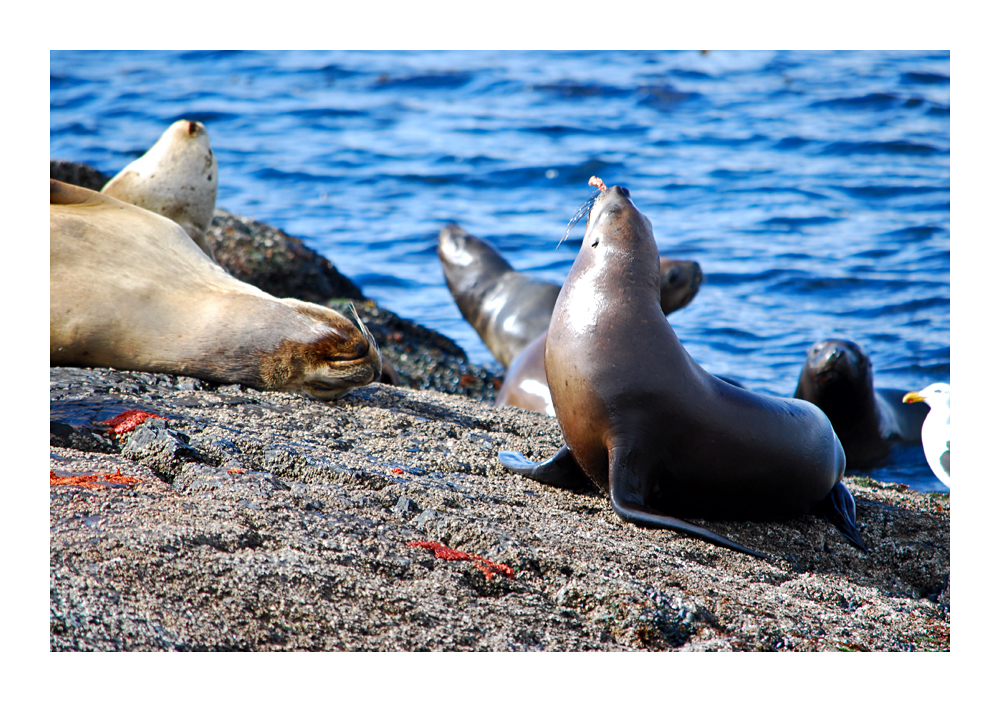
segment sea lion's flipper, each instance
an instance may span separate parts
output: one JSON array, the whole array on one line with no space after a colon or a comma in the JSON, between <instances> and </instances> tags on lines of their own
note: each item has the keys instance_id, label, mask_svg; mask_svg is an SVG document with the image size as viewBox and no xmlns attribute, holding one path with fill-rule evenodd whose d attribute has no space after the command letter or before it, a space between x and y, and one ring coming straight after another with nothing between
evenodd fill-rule
<instances>
[{"instance_id":1,"label":"sea lion's flipper","mask_svg":"<svg viewBox=\"0 0 1000 702\"><path fill-rule=\"evenodd\" d=\"M814 510L817 515L825 517L831 523L847 538L850 543L864 552L868 551L861 534L856 525L856 512L854 499L842 482L838 482L827 496Z\"/></svg>"},{"instance_id":2,"label":"sea lion's flipper","mask_svg":"<svg viewBox=\"0 0 1000 702\"><path fill-rule=\"evenodd\" d=\"M694 537L710 543L763 559L768 560L768 556L754 551L709 530L652 510L643 504L642 485L642 466L636 464L634 450L617 446L609 451L610 467L609 482L611 504L616 514L624 521L651 528L664 528Z\"/></svg>"},{"instance_id":3,"label":"sea lion's flipper","mask_svg":"<svg viewBox=\"0 0 1000 702\"><path fill-rule=\"evenodd\" d=\"M569 489L577 489L586 486L589 482L585 475L570 453L568 447L564 444L553 456L544 461L536 463L528 460L520 453L501 451L499 455L499 460L507 469L516 474L524 476L546 484Z\"/></svg>"}]
</instances>

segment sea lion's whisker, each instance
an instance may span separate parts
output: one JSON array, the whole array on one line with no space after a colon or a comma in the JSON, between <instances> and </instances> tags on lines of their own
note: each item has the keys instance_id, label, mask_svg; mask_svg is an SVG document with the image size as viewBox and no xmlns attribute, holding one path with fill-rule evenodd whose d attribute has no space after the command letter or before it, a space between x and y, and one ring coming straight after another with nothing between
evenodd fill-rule
<instances>
[{"instance_id":1,"label":"sea lion's whisker","mask_svg":"<svg viewBox=\"0 0 1000 702\"><path fill-rule=\"evenodd\" d=\"M558 243L556 249L567 238L572 230L580 220L588 216L595 202L597 197L601 194L602 190L595 190L591 196L579 207L569 222L565 233Z\"/></svg>"}]
</instances>

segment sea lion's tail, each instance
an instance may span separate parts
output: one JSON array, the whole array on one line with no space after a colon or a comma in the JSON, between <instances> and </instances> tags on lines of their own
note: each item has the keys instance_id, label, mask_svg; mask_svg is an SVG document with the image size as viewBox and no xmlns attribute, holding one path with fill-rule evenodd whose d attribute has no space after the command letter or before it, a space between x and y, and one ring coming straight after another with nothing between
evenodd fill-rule
<instances>
[{"instance_id":1,"label":"sea lion's tail","mask_svg":"<svg viewBox=\"0 0 1000 702\"><path fill-rule=\"evenodd\" d=\"M813 510L817 515L822 516L835 526L847 539L850 543L864 552L868 551L861 534L856 525L856 512L854 499L842 482L838 482L823 501Z\"/></svg>"}]
</instances>

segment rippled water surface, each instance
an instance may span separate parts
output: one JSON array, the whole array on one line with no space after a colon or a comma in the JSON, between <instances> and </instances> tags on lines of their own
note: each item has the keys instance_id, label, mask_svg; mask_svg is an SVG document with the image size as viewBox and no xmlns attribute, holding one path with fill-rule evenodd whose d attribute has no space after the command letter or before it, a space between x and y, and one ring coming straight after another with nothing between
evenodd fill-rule
<instances>
[{"instance_id":1,"label":"rippled water surface","mask_svg":"<svg viewBox=\"0 0 1000 702\"><path fill-rule=\"evenodd\" d=\"M916 389L950 378L950 61L948 52L711 52L670 53L400 52L51 52L51 157L86 162L112 175L148 149L173 120L184 117L205 122L219 163L219 207L276 225L322 252L379 304L456 339L476 362L499 366L452 302L435 252L437 233L448 220L497 245L515 268L561 284L581 243L582 225L557 249L568 220L591 191L586 182L592 174L629 189L636 206L652 220L661 255L699 260L706 280L692 304L669 318L688 350L708 371L741 379L749 388L790 397L810 344L831 335L856 340L872 355L877 386ZM872 476L928 490L944 490L928 470L919 447L900 450Z\"/></svg>"}]
</instances>

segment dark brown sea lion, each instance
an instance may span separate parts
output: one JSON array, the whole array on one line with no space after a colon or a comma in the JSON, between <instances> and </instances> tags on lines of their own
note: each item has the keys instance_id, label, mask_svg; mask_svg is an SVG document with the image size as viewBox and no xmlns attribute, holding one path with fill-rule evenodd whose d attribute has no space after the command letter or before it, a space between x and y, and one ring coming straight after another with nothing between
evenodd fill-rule
<instances>
[{"instance_id":1,"label":"dark brown sea lion","mask_svg":"<svg viewBox=\"0 0 1000 702\"><path fill-rule=\"evenodd\" d=\"M545 332L523 350L508 367L495 403L496 407L513 406L555 416L544 368ZM697 293L703 278L699 264L694 261L684 261L660 257L660 305L664 314L668 314L687 305Z\"/></svg>"},{"instance_id":2,"label":"dark brown sea lion","mask_svg":"<svg viewBox=\"0 0 1000 702\"><path fill-rule=\"evenodd\" d=\"M356 316L353 321L328 308L290 298L279 299L234 278L210 260L178 224L159 215L93 191L50 180L50 364L101 367L187 375L222 383L240 383L260 389L298 392L319 399L333 399L380 376L381 356L372 335Z\"/></svg>"},{"instance_id":3,"label":"dark brown sea lion","mask_svg":"<svg viewBox=\"0 0 1000 702\"><path fill-rule=\"evenodd\" d=\"M840 481L846 464L841 445L824 413L808 402L759 395L736 387L704 371L686 352L659 308L659 278L657 250L650 221L635 208L626 190L617 185L599 192L589 213L585 238L555 307L545 349L545 366L555 411L567 443L549 460L535 464L514 453L500 452L500 460L510 471L557 486L574 486L584 475L609 494L613 509L623 520L650 527L664 527L754 556L762 555L678 517L730 520L781 520L815 512L827 516L859 549L865 546L855 524L854 500Z\"/></svg>"},{"instance_id":4,"label":"dark brown sea lion","mask_svg":"<svg viewBox=\"0 0 1000 702\"><path fill-rule=\"evenodd\" d=\"M816 343L810 348L793 397L806 400L818 406L828 417L844 449L848 469L862 469L870 467L887 457L894 443L920 444L921 427L929 409L925 404L903 404L904 390L875 389L872 365L868 356L859 344L843 339L827 339Z\"/></svg>"},{"instance_id":5,"label":"dark brown sea lion","mask_svg":"<svg viewBox=\"0 0 1000 702\"><path fill-rule=\"evenodd\" d=\"M515 270L491 243L468 234L453 222L439 232L438 253L448 286L463 316L476 330L483 341L504 368L508 368L516 357L546 330L561 287ZM702 280L700 266L695 261L679 261L663 258L661 262L661 302L665 314L685 306L694 297Z\"/></svg>"}]
</instances>

